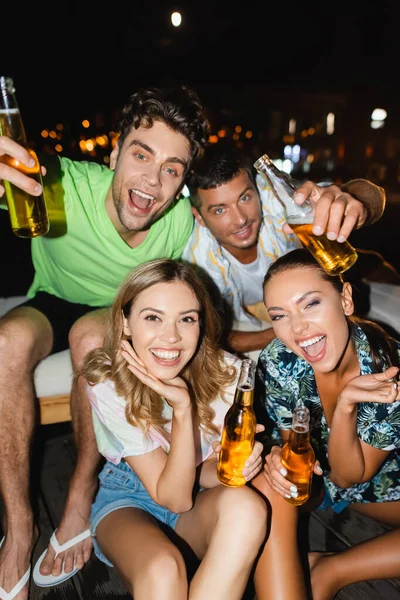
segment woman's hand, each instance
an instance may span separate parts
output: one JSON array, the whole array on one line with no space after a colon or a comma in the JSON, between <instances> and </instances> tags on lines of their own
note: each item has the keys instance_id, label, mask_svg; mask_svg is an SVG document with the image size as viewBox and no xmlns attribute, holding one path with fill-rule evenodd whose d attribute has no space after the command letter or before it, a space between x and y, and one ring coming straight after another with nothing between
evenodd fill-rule
<instances>
[{"instance_id":1,"label":"woman's hand","mask_svg":"<svg viewBox=\"0 0 400 600\"><path fill-rule=\"evenodd\" d=\"M296 486L286 479L286 475L287 473L280 460L282 448L279 446L273 446L270 452L266 457L264 467L264 476L271 488L280 495L286 498L296 498L298 494ZM313 470L316 475L322 475L322 470L319 461L315 461Z\"/></svg>"},{"instance_id":2,"label":"woman's hand","mask_svg":"<svg viewBox=\"0 0 400 600\"><path fill-rule=\"evenodd\" d=\"M170 380L161 380L154 376L147 368L137 354L130 343L125 340L121 342L121 353L128 364L128 369L134 374L146 385L152 389L167 401L174 410L185 409L191 407L191 401L187 386L184 380L180 377L176 377Z\"/></svg>"},{"instance_id":3,"label":"woman's hand","mask_svg":"<svg viewBox=\"0 0 400 600\"><path fill-rule=\"evenodd\" d=\"M246 480L249 481L255 477L262 469L263 463L262 455L264 446L261 442L255 441L252 451L245 463L245 469L243 469L242 473ZM214 442L213 446L214 451L218 457L221 449L221 442ZM256 433L259 433L265 430L265 426L261 424L256 424Z\"/></svg>"},{"instance_id":4,"label":"woman's hand","mask_svg":"<svg viewBox=\"0 0 400 600\"><path fill-rule=\"evenodd\" d=\"M344 387L338 397L337 408L353 410L356 404L362 402L375 402L388 404L400 399L400 392L398 384L394 379L399 370L397 367L391 367L381 373L357 376L348 382Z\"/></svg>"}]
</instances>

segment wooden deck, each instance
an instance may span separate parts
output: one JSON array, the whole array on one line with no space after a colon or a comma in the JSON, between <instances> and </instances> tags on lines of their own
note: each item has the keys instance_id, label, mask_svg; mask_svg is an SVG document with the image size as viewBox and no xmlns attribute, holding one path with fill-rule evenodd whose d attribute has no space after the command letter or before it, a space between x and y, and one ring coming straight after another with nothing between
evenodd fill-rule
<instances>
[{"instance_id":1,"label":"wooden deck","mask_svg":"<svg viewBox=\"0 0 400 600\"><path fill-rule=\"evenodd\" d=\"M68 480L72 471L76 454L72 438L70 423L59 425L41 426L39 438L34 449L34 496L40 530L40 537L33 556L33 564L46 547L50 536L59 521L67 491ZM303 519L300 531L302 543L306 549L339 551L361 541L383 532L384 528L372 520L347 510L336 516L331 512L314 511L309 517ZM54 588L38 588L32 581L29 600L81 600L104 599L127 600L131 597L125 590L114 570L104 565L93 555L82 571L66 582ZM337 600L400 600L400 580L384 580L363 582L343 588L336 597ZM254 596L250 585L245 600L253 600Z\"/></svg>"}]
</instances>

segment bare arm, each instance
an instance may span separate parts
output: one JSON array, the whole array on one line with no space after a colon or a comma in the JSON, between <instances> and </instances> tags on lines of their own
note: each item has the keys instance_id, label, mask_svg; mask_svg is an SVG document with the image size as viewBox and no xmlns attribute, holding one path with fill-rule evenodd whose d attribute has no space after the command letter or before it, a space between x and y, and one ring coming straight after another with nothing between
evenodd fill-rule
<instances>
[{"instance_id":1,"label":"bare arm","mask_svg":"<svg viewBox=\"0 0 400 600\"><path fill-rule=\"evenodd\" d=\"M276 337L272 327L259 331L244 331L232 330L228 337L228 341L231 347L237 352L247 352L255 350L261 350L271 342Z\"/></svg>"},{"instance_id":2,"label":"bare arm","mask_svg":"<svg viewBox=\"0 0 400 600\"><path fill-rule=\"evenodd\" d=\"M307 199L315 203L315 213L313 225L313 231L315 235L319 235L326 231L328 239L336 239L341 242L348 238L352 230L374 223L382 216L385 207L386 199L384 189L364 179L357 179L349 182L340 187L336 185L322 187L310 181L305 182L297 191L294 197L296 203L301 204ZM287 222L283 229L285 233L293 233Z\"/></svg>"},{"instance_id":3,"label":"bare arm","mask_svg":"<svg viewBox=\"0 0 400 600\"><path fill-rule=\"evenodd\" d=\"M129 369L146 385L150 387L158 394L165 399L172 408L171 439L169 455L159 449L141 457L130 457L126 459L129 465L133 468L140 478L154 501L176 513L187 511L192 507L192 498L196 472L194 423L191 399L185 381L179 377L164 381L157 378L147 369L128 342L123 341L121 353L127 362Z\"/></svg>"},{"instance_id":4,"label":"bare arm","mask_svg":"<svg viewBox=\"0 0 400 600\"><path fill-rule=\"evenodd\" d=\"M138 457L127 457L126 461L140 478L153 500L162 506L166 507L173 512L180 513L189 510L192 506L192 496L196 473L195 460L195 450L192 411L190 406L188 410L174 411L172 420L171 443L169 455L159 448L152 452Z\"/></svg>"},{"instance_id":5,"label":"bare arm","mask_svg":"<svg viewBox=\"0 0 400 600\"><path fill-rule=\"evenodd\" d=\"M330 477L333 482L343 488L368 481L374 476L382 463L388 455L387 451L375 448L362 441L357 434L357 411L359 402L371 402L390 403L400 398L399 391L396 384L391 381L398 371L398 367L391 367L384 372L370 375L362 375L351 380L343 389L338 398L337 404L333 415L328 443L329 462L331 467Z\"/></svg>"}]
</instances>

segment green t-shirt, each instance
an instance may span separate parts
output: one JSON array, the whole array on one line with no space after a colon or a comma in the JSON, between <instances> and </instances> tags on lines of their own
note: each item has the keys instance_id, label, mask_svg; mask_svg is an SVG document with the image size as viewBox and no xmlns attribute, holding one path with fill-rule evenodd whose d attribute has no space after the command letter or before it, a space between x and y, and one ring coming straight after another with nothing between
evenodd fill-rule
<instances>
[{"instance_id":1,"label":"green t-shirt","mask_svg":"<svg viewBox=\"0 0 400 600\"><path fill-rule=\"evenodd\" d=\"M32 298L40 290L71 302L97 307L111 305L118 287L127 274L136 266L154 258L164 258L179 259L193 227L193 220L189 200L185 198L174 202L164 215L152 225L145 240L136 248L129 247L119 235L106 212L105 199L113 178L113 171L96 163L72 161L66 158L59 158L58 175L54 176L50 165L44 180L46 199L48 206L51 226L48 235L32 239L32 258L35 271L34 280L28 291L28 297ZM61 187L60 182L60 165L61 169Z\"/></svg>"}]
</instances>

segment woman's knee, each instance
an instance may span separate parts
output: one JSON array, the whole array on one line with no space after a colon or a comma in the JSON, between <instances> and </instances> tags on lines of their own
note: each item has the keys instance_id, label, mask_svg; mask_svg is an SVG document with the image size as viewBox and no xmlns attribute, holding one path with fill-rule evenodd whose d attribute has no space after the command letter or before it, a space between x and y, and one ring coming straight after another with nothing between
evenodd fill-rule
<instances>
[{"instance_id":1,"label":"woman's knee","mask_svg":"<svg viewBox=\"0 0 400 600\"><path fill-rule=\"evenodd\" d=\"M233 490L225 488L222 493L219 504L218 519L223 519L227 522L228 526L231 524L233 530L238 532L241 527L245 531L252 531L262 537L265 537L267 521L269 517L269 512L267 504L264 498L249 487L246 486Z\"/></svg>"},{"instance_id":2,"label":"woman's knee","mask_svg":"<svg viewBox=\"0 0 400 600\"><path fill-rule=\"evenodd\" d=\"M140 585L139 581L148 587L153 590L159 587L162 591L167 589L174 590L187 586L187 578L185 562L182 555L176 547L172 545L160 548L154 551L150 560L147 561L144 569L142 569L136 581L132 582L133 590L138 585Z\"/></svg>"}]
</instances>

